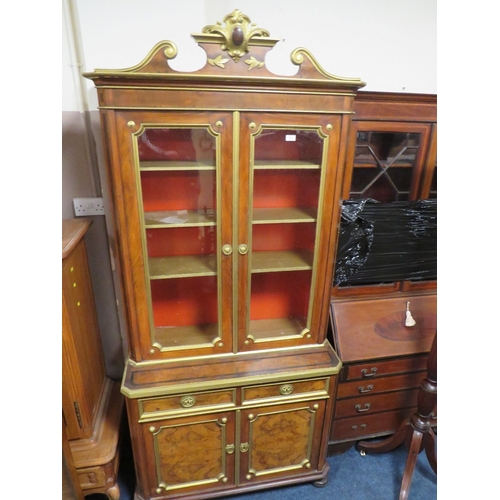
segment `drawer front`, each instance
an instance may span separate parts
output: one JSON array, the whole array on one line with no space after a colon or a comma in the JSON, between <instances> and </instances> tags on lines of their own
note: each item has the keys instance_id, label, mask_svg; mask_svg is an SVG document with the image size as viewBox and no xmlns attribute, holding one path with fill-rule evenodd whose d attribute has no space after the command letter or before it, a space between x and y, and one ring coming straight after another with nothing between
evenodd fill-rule
<instances>
[{"instance_id":1,"label":"drawer front","mask_svg":"<svg viewBox=\"0 0 500 500\"><path fill-rule=\"evenodd\" d=\"M104 487L106 484L106 476L105 472L103 468L99 466L94 466L96 467L92 467L77 469L78 478L79 478L80 485L83 490Z\"/></svg>"},{"instance_id":2,"label":"drawer front","mask_svg":"<svg viewBox=\"0 0 500 500\"><path fill-rule=\"evenodd\" d=\"M363 396L356 398L342 400L336 401L335 418L339 418L369 414L403 408L416 406L418 396L419 388L399 391L370 396Z\"/></svg>"},{"instance_id":3,"label":"drawer front","mask_svg":"<svg viewBox=\"0 0 500 500\"><path fill-rule=\"evenodd\" d=\"M342 441L358 439L378 434L387 433L392 433L396 431L404 420L411 417L415 411L415 408L404 409L370 415L353 417L336 420L333 422L332 431L330 437L330 441Z\"/></svg>"},{"instance_id":4,"label":"drawer front","mask_svg":"<svg viewBox=\"0 0 500 500\"><path fill-rule=\"evenodd\" d=\"M176 416L197 411L204 411L234 407L236 403L236 393L235 389L228 389L219 391L192 393L166 397L141 399L138 400L140 422L159 419L171 416Z\"/></svg>"},{"instance_id":5,"label":"drawer front","mask_svg":"<svg viewBox=\"0 0 500 500\"><path fill-rule=\"evenodd\" d=\"M365 379L373 379L380 376L427 370L427 355L417 356L418 357L403 358L385 361L375 361L364 363L354 364L345 366L342 372L342 380Z\"/></svg>"},{"instance_id":6,"label":"drawer front","mask_svg":"<svg viewBox=\"0 0 500 500\"><path fill-rule=\"evenodd\" d=\"M345 382L339 384L337 390L337 399L360 396L366 394L376 394L384 392L400 390L419 387L426 376L426 372L412 372L404 374L379 378L376 377L372 380Z\"/></svg>"},{"instance_id":7,"label":"drawer front","mask_svg":"<svg viewBox=\"0 0 500 500\"><path fill-rule=\"evenodd\" d=\"M301 381L246 387L242 388L242 400L244 404L267 401L278 401L308 397L328 397L329 385L329 377L320 379Z\"/></svg>"}]
</instances>

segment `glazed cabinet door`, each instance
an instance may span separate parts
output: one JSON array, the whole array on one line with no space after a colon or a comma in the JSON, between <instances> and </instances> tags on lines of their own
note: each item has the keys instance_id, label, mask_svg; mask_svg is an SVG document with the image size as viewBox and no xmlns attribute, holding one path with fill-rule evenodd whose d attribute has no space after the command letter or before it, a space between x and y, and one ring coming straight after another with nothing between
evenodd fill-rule
<instances>
[{"instance_id":1,"label":"glazed cabinet door","mask_svg":"<svg viewBox=\"0 0 500 500\"><path fill-rule=\"evenodd\" d=\"M318 467L319 454L326 402L322 400L244 410L241 416L240 471L240 481L242 485L288 477L310 471L316 471Z\"/></svg>"},{"instance_id":2,"label":"glazed cabinet door","mask_svg":"<svg viewBox=\"0 0 500 500\"><path fill-rule=\"evenodd\" d=\"M338 196L335 192L336 180L341 174L338 168L338 156L341 118L336 116L305 115L264 113L250 113L241 115L238 181L238 229L234 246L238 249L237 266L239 279L238 298L238 334L240 351L303 345L321 342L320 333L326 318L323 314L330 284L324 286L333 269L330 255L332 224L338 213Z\"/></svg>"},{"instance_id":3,"label":"glazed cabinet door","mask_svg":"<svg viewBox=\"0 0 500 500\"><path fill-rule=\"evenodd\" d=\"M347 162L349 166L346 172L342 199L359 200L369 198L382 203L387 203L395 201L410 201L418 199L420 194L420 188L427 166L425 161L431 137L432 126L427 124L359 121L353 123L350 133Z\"/></svg>"},{"instance_id":4,"label":"glazed cabinet door","mask_svg":"<svg viewBox=\"0 0 500 500\"><path fill-rule=\"evenodd\" d=\"M121 252L129 318L132 331L132 354L135 359L142 360L191 355L208 355L231 351L232 312L232 265L230 248L232 224L232 119L229 113L133 111L109 115L109 131L117 130L116 147L111 150L111 161Z\"/></svg>"},{"instance_id":5,"label":"glazed cabinet door","mask_svg":"<svg viewBox=\"0 0 500 500\"><path fill-rule=\"evenodd\" d=\"M234 476L235 438L234 411L200 416L190 416L140 424L144 450L144 459L139 466L146 471L141 477L147 478L145 483L140 485L146 498L170 496L175 499L179 496L234 486L235 481Z\"/></svg>"}]
</instances>

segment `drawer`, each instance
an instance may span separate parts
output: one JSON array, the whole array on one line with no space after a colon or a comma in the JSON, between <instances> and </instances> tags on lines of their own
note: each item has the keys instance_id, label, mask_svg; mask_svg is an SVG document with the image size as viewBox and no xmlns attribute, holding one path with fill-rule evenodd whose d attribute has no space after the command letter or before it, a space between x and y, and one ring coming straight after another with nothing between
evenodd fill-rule
<instances>
[{"instance_id":1,"label":"drawer","mask_svg":"<svg viewBox=\"0 0 500 500\"><path fill-rule=\"evenodd\" d=\"M84 490L96 488L100 488L106 486L106 475L102 466L96 466L92 467L77 469L77 473L81 488Z\"/></svg>"},{"instance_id":2,"label":"drawer","mask_svg":"<svg viewBox=\"0 0 500 500\"><path fill-rule=\"evenodd\" d=\"M335 418L340 418L360 415L363 414L369 414L408 407L414 407L417 403L419 388L399 391L370 396L362 396L355 398L340 400L337 401L335 411Z\"/></svg>"},{"instance_id":3,"label":"drawer","mask_svg":"<svg viewBox=\"0 0 500 500\"><path fill-rule=\"evenodd\" d=\"M193 393L165 397L141 399L138 400L139 410L139 422L159 419L171 416L177 416L181 414L190 413L194 411L206 411L234 407L236 402L236 389L225 389L227 390L205 392Z\"/></svg>"},{"instance_id":4,"label":"drawer","mask_svg":"<svg viewBox=\"0 0 500 500\"><path fill-rule=\"evenodd\" d=\"M419 388L427 373L425 372L412 372L399 375L378 378L374 376L373 380L345 382L339 384L337 390L337 398L342 398L359 396L365 394L375 394L384 392L400 390L418 387Z\"/></svg>"},{"instance_id":5,"label":"drawer","mask_svg":"<svg viewBox=\"0 0 500 500\"><path fill-rule=\"evenodd\" d=\"M329 385L330 378L321 378L312 380L288 382L287 383L273 384L245 387L242 390L242 400L244 404L268 401L280 401L289 399L304 398L324 398L328 397Z\"/></svg>"},{"instance_id":6,"label":"drawer","mask_svg":"<svg viewBox=\"0 0 500 500\"><path fill-rule=\"evenodd\" d=\"M381 376L397 374L411 372L427 370L427 363L428 355L422 355L413 357L396 359L384 361L372 361L363 363L347 365L344 366L341 377L343 381L357 379L373 379Z\"/></svg>"},{"instance_id":7,"label":"drawer","mask_svg":"<svg viewBox=\"0 0 500 500\"><path fill-rule=\"evenodd\" d=\"M362 438L379 434L395 432L406 418L410 418L417 408L407 408L377 414L339 419L333 422L332 430L330 436L330 441L336 441L356 440Z\"/></svg>"}]
</instances>

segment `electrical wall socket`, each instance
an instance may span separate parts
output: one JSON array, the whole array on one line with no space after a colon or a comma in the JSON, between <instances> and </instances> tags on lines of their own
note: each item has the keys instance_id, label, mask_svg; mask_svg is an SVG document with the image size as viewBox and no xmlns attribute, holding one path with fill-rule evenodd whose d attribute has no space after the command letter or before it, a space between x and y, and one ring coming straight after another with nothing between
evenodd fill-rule
<instances>
[{"instance_id":1,"label":"electrical wall socket","mask_svg":"<svg viewBox=\"0 0 500 500\"><path fill-rule=\"evenodd\" d=\"M104 207L102 198L75 198L73 200L75 216L83 216L104 215Z\"/></svg>"}]
</instances>

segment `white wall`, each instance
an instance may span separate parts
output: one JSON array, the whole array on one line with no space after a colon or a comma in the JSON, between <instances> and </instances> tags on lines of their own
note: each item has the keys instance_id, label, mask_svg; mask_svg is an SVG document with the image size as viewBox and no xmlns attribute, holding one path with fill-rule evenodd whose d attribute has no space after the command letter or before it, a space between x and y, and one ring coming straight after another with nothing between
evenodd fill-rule
<instances>
[{"instance_id":1,"label":"white wall","mask_svg":"<svg viewBox=\"0 0 500 500\"><path fill-rule=\"evenodd\" d=\"M91 71L97 68L115 69L132 66L140 62L159 40L172 40L179 48L177 59L171 63L174 68L186 71L198 69L204 64L203 52L189 35L194 32L200 32L205 25L215 23L237 8L249 16L253 23L268 30L271 36L283 39L269 55L268 65L273 72L284 74L294 73L297 68L290 63L289 56L292 50L300 46L308 48L327 71L342 76L360 77L367 83L366 90L437 93L437 0L280 0L239 0L235 2L219 0L75 0L79 18L85 70ZM94 98L91 106L97 105Z\"/></svg>"}]
</instances>

